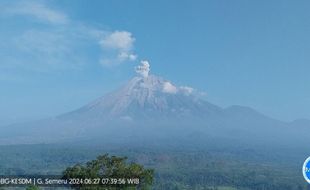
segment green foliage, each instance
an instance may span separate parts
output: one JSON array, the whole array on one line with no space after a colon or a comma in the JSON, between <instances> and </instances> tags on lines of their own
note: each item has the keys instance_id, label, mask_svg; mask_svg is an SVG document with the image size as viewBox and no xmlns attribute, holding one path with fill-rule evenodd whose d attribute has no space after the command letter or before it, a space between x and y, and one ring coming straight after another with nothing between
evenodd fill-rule
<instances>
[{"instance_id":1,"label":"green foliage","mask_svg":"<svg viewBox=\"0 0 310 190\"><path fill-rule=\"evenodd\" d=\"M290 156L287 151L269 151L265 148L261 150L257 149L253 150L231 148L219 151L216 149L198 151L185 149L177 150L171 148L167 149L162 148L158 149L144 148L136 148L120 147L109 145L105 147L85 146L43 145L19 145L17 146L0 146L0 175L43 175L47 174L54 175L61 175L66 168L77 163L85 163L89 160L94 160L96 156L103 152L109 152L110 155L125 155L129 157L131 162L137 163L149 168L155 168L154 179L151 189L158 190L256 190L310 190L310 186L304 180L301 173L301 162L309 153L298 154L298 151ZM87 165L76 165L76 167L71 167L78 173L86 171ZM126 164L126 159L122 162L127 167L132 166L130 170L138 172L141 169L133 164ZM96 160L91 162L90 166L94 167L100 163Z\"/></svg>"},{"instance_id":2,"label":"green foliage","mask_svg":"<svg viewBox=\"0 0 310 190\"><path fill-rule=\"evenodd\" d=\"M94 160L87 162L86 165L82 165L78 164L72 167L68 167L63 173L63 177L66 179L92 179L101 178L99 179L106 178L110 179L112 178L117 179L124 178L122 179L135 178L139 178L140 182L138 186L120 185L116 187L115 185L107 186L98 185L96 186L93 185L91 186L83 184L76 186L72 187L77 189L94 190L98 190L102 189L109 190L114 190L118 189L129 190L134 189L145 190L149 189L153 183L153 175L154 171L150 169L144 169L144 167L138 164L134 163L126 163L127 157L122 157L110 156L106 153L105 155L99 156Z\"/></svg>"},{"instance_id":3,"label":"green foliage","mask_svg":"<svg viewBox=\"0 0 310 190\"><path fill-rule=\"evenodd\" d=\"M31 185L27 187L26 190L40 190L37 186L33 185Z\"/></svg>"}]
</instances>

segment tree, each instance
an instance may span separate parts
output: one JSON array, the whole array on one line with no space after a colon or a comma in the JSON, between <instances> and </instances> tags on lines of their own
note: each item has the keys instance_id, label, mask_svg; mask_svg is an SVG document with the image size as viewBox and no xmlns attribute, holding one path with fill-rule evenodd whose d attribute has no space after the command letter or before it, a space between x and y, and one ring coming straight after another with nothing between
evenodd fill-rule
<instances>
[{"instance_id":1,"label":"tree","mask_svg":"<svg viewBox=\"0 0 310 190\"><path fill-rule=\"evenodd\" d=\"M39 188L38 187L34 185L29 185L31 186L27 186L26 190L39 190Z\"/></svg>"},{"instance_id":2,"label":"tree","mask_svg":"<svg viewBox=\"0 0 310 190\"><path fill-rule=\"evenodd\" d=\"M75 179L82 180L88 180L83 182L80 184L72 185L73 188L81 190L117 190L145 190L149 189L153 183L153 175L154 171L151 169L145 169L143 166L136 163L126 163L127 157L122 157L110 156L106 153L105 155L99 156L94 160L88 162L84 165L78 164L72 167L67 168L63 173L63 178L70 180ZM108 181L108 185L99 184L95 185L93 184L99 182L94 180L99 178L101 183L103 181L100 179L119 179L119 182L124 182L133 178L139 179L139 184L134 186L135 185L121 185L118 183L118 185L112 185ZM91 185L89 185L89 179L93 180Z\"/></svg>"}]
</instances>

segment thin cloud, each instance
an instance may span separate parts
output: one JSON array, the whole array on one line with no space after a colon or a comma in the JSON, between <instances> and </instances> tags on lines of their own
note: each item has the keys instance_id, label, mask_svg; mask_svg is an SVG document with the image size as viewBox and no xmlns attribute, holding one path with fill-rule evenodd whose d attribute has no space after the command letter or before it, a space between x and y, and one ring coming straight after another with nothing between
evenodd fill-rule
<instances>
[{"instance_id":1,"label":"thin cloud","mask_svg":"<svg viewBox=\"0 0 310 190\"><path fill-rule=\"evenodd\" d=\"M46 22L53 24L65 24L69 22L67 15L59 11L49 8L44 4L40 2L26 1L22 1L22 2L8 6L3 10L4 14L7 14L13 16L19 16L17 15L24 16L30 16L35 18L41 21Z\"/></svg>"},{"instance_id":2,"label":"thin cloud","mask_svg":"<svg viewBox=\"0 0 310 190\"><path fill-rule=\"evenodd\" d=\"M31 30L27 30L21 35L11 40L15 48L15 52L21 57L18 61L20 68L30 67L32 70L44 72L57 70L78 69L83 64L83 60L85 60L85 56L82 54L78 55L77 56L75 52L81 51L78 49L83 49L84 44L80 44L75 42L75 40L81 40L76 36L70 36L68 31L60 30L42 30L35 29ZM25 58L29 62L27 63L21 58ZM28 59L31 58L31 61Z\"/></svg>"},{"instance_id":3,"label":"thin cloud","mask_svg":"<svg viewBox=\"0 0 310 190\"><path fill-rule=\"evenodd\" d=\"M127 31L111 31L103 30L97 27L91 26L81 22L73 20L63 12L49 7L44 1L25 1L13 2L9 1L5 3L0 1L0 7L3 11L0 14L2 25L6 30L0 31L0 59L1 63L0 68L31 70L38 72L47 72L57 70L81 69L90 64L97 63L103 65L113 66L122 63L137 60L137 55L133 52L135 39L131 33ZM21 19L25 19L25 24L17 29L9 23L13 21L11 19L17 20ZM89 56L89 47L93 48L98 54L94 56ZM41 27L39 22L45 23L46 27ZM7 33L11 30L18 31L13 33Z\"/></svg>"}]
</instances>

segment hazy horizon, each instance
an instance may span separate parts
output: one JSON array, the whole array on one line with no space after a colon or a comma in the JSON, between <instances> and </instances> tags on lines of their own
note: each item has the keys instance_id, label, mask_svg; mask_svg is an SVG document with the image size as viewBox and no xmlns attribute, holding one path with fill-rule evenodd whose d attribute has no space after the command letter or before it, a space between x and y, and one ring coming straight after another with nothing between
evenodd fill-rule
<instances>
[{"instance_id":1,"label":"hazy horizon","mask_svg":"<svg viewBox=\"0 0 310 190\"><path fill-rule=\"evenodd\" d=\"M254 2L240 1L164 1L148 2L134 1L126 2L112 1L108 2L96 1L89 3L82 1L47 1L0 1L0 20L3 27L0 28L0 77L1 95L0 122L6 124L54 116L71 111L84 105L123 85L127 81L134 76L134 69L143 59L150 60L152 74L161 76L177 85L188 86L206 93L205 99L209 102L222 107L237 105L250 107L268 116L285 121L290 121L301 118L310 119L310 88L306 88L309 82L310 56L306 53L310 48L310 24L308 18L310 14L307 8L310 2L305 0L296 2L279 0Z\"/></svg>"}]
</instances>

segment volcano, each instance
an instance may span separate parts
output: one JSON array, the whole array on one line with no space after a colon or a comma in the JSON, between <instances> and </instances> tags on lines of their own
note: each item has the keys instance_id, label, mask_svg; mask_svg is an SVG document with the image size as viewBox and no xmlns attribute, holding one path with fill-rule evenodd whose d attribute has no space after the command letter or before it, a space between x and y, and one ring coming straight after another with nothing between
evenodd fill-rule
<instances>
[{"instance_id":1,"label":"volcano","mask_svg":"<svg viewBox=\"0 0 310 190\"><path fill-rule=\"evenodd\" d=\"M310 133L310 126L308 122L303 122L302 128L297 126L295 122L285 122L274 119L258 112L251 108L240 106L233 106L226 108L222 108L206 101L197 90L187 86L177 86L172 82L161 77L149 74L150 70L150 64L146 61L142 61L140 66L135 68L137 75L130 80L122 87L101 97L77 110L54 117L38 121L13 125L3 128L0 137L0 144L39 143L50 143L66 141L79 141L82 139L108 139L112 140L127 139L141 139L145 140L150 139L166 139L170 140L174 138L179 139L190 139L194 141L198 139L213 139L221 141L225 140L238 141L242 143L256 142L276 143L285 144L308 139L305 134Z\"/></svg>"},{"instance_id":2,"label":"volcano","mask_svg":"<svg viewBox=\"0 0 310 190\"><path fill-rule=\"evenodd\" d=\"M195 95L192 89L188 87L177 87L169 81L157 76L151 75L147 77L135 77L128 82L125 86L112 92L85 106L80 109L59 117L60 118L68 118L72 117L79 118L83 118L89 120L102 120L102 122L109 120L125 120L138 122L141 121L166 120L188 118L203 118L209 115L221 112L221 108L207 102Z\"/></svg>"}]
</instances>

